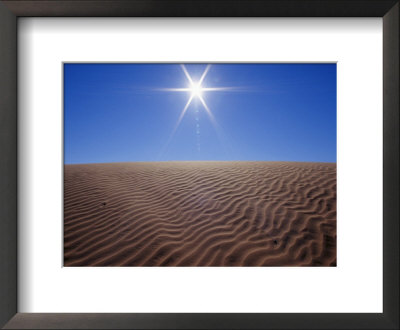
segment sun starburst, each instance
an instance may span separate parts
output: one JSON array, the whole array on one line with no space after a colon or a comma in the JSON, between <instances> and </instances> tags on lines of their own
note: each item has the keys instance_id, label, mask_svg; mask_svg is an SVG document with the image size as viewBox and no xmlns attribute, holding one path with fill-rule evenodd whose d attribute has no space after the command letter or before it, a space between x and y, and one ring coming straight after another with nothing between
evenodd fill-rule
<instances>
[{"instance_id":1,"label":"sun starburst","mask_svg":"<svg viewBox=\"0 0 400 330\"><path fill-rule=\"evenodd\" d=\"M189 83L189 87L183 88L170 88L162 89L163 91L180 92L186 92L190 95L188 100L180 114L178 119L171 134L166 143L160 155L160 158L168 146L175 134L180 124L192 101L197 98L205 109L208 116L217 133L219 133L219 128L211 111L204 99L203 96L205 92L226 91L230 90L230 87L204 87L203 83L210 69L211 65L207 65L199 80L194 82L193 80L184 64L182 64L181 67Z\"/></svg>"}]
</instances>

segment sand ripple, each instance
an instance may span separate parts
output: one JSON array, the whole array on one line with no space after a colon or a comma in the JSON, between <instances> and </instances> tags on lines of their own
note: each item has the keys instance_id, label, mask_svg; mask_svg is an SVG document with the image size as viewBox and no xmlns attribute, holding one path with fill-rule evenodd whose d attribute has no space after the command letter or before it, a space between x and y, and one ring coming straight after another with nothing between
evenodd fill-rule
<instances>
[{"instance_id":1,"label":"sand ripple","mask_svg":"<svg viewBox=\"0 0 400 330\"><path fill-rule=\"evenodd\" d=\"M157 163L127 163L72 165L65 165L64 200L64 266L336 266L336 164L328 163L262 162L161 162Z\"/></svg>"}]
</instances>

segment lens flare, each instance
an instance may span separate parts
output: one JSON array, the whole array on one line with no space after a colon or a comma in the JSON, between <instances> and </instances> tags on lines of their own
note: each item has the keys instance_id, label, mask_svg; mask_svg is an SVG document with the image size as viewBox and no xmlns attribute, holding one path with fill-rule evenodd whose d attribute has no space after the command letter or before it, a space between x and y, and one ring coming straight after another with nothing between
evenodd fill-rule
<instances>
[{"instance_id":1,"label":"lens flare","mask_svg":"<svg viewBox=\"0 0 400 330\"><path fill-rule=\"evenodd\" d=\"M187 92L191 94L177 121L174 127L172 132L167 141L158 158L160 159L163 154L167 148L174 136L181 122L191 103L195 98L199 99L201 103L206 111L211 122L218 135L221 134L219 126L216 121L210 109L207 105L203 97L204 92L223 91L227 91L233 89L229 87L219 87L215 88L211 87L203 87L202 85L205 78L210 69L211 65L207 65L198 82L194 82L192 78L184 65L182 63L181 67L189 83L189 87L185 88L167 88L162 90L166 91L181 92Z\"/></svg>"}]
</instances>

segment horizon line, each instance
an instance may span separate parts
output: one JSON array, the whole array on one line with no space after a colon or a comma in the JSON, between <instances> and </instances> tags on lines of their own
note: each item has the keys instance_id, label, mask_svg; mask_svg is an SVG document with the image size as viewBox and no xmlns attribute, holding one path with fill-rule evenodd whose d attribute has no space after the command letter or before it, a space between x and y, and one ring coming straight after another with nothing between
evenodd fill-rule
<instances>
[{"instance_id":1,"label":"horizon line","mask_svg":"<svg viewBox=\"0 0 400 330\"><path fill-rule=\"evenodd\" d=\"M65 163L64 161L64 165L80 165L103 164L110 164L133 163L167 163L172 162L185 163L194 162L192 163L207 162L244 162L274 162L279 163L283 162L294 163L326 163L335 164L338 162L336 161L313 161L289 160L291 161L285 160L168 160L166 161L123 161L103 162L99 162L77 163Z\"/></svg>"}]
</instances>

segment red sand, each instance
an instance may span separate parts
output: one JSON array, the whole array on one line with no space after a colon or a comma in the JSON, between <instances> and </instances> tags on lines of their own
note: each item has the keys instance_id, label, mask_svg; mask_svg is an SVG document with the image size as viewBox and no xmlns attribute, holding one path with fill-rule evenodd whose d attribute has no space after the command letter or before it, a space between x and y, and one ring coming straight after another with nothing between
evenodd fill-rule
<instances>
[{"instance_id":1,"label":"red sand","mask_svg":"<svg viewBox=\"0 0 400 330\"><path fill-rule=\"evenodd\" d=\"M65 165L64 234L64 266L336 266L336 164L328 163L262 162L160 162L156 163L126 163L71 165Z\"/></svg>"}]
</instances>

